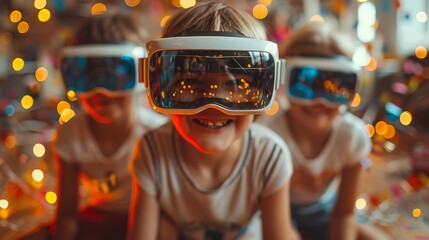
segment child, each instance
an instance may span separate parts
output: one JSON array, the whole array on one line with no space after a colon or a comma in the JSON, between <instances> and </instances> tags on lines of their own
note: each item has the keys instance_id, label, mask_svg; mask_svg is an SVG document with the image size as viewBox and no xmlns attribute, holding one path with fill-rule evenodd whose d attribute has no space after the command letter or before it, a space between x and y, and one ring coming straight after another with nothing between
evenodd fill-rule
<instances>
[{"instance_id":1,"label":"child","mask_svg":"<svg viewBox=\"0 0 429 240\"><path fill-rule=\"evenodd\" d=\"M136 148L137 155L131 166L134 185L129 224L129 239L260 239L257 228L262 226L263 239L277 240L290 239L289 180L292 171L289 150L282 140L267 128L253 123L254 114L264 112L272 102L284 61L278 60L278 49L275 43L262 40L266 37L262 25L246 13L220 2L205 2L183 10L171 17L162 33L162 38L148 43L149 54L147 59L143 59L143 78L148 90L149 101L156 111L171 114L172 122L145 134Z\"/></svg>"},{"instance_id":2,"label":"child","mask_svg":"<svg viewBox=\"0 0 429 240\"><path fill-rule=\"evenodd\" d=\"M291 182L291 203L292 221L304 239L357 239L387 239L382 233L371 231L355 222L354 209L361 168L360 160L366 158L371 148L371 143L362 120L343 109L351 103L358 88L359 78L359 69L351 60L353 52L353 41L334 31L327 24L311 23L294 30L290 36L285 42L281 52L286 59L286 91L289 102L289 109L279 112L274 117L266 119L265 124L282 136L291 149L294 170Z\"/></svg>"},{"instance_id":3,"label":"child","mask_svg":"<svg viewBox=\"0 0 429 240\"><path fill-rule=\"evenodd\" d=\"M151 111L136 107L135 98L136 90L142 88L137 81L137 58L144 56L145 49L137 45L143 45L143 39L132 18L124 14L104 14L89 18L76 31L76 45L65 49L60 65L62 75L66 88L75 92L84 110L58 128L55 150L59 166L59 197L57 213L55 239L93 239L126 239L126 234L129 204L131 193L131 181L128 167L134 145L146 130L164 124L166 118ZM83 204L78 183L80 179L86 187L89 195L84 209L79 209Z\"/></svg>"}]
</instances>

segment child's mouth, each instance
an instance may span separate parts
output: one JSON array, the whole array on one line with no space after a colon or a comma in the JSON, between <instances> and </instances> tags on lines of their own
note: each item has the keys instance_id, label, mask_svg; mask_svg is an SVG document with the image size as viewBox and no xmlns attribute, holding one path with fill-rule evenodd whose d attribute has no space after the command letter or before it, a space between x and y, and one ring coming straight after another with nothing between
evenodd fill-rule
<instances>
[{"instance_id":1,"label":"child's mouth","mask_svg":"<svg viewBox=\"0 0 429 240\"><path fill-rule=\"evenodd\" d=\"M223 127L227 125L233 121L231 120L224 120L216 121L210 120L194 119L194 123L195 122L200 125L207 128L212 129L218 129Z\"/></svg>"}]
</instances>

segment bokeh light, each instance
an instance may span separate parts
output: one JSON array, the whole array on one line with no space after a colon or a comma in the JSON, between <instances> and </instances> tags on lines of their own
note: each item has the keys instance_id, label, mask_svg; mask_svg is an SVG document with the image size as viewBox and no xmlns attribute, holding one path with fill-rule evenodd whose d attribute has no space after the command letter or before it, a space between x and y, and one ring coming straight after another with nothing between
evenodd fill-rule
<instances>
[{"instance_id":1,"label":"bokeh light","mask_svg":"<svg viewBox=\"0 0 429 240\"><path fill-rule=\"evenodd\" d=\"M61 113L60 120L59 118L60 124L65 123L67 122L75 116L75 112L71 109L64 109Z\"/></svg>"},{"instance_id":2,"label":"bokeh light","mask_svg":"<svg viewBox=\"0 0 429 240\"><path fill-rule=\"evenodd\" d=\"M38 157L42 157L45 154L46 150L43 144L38 143L34 145L33 150L33 154Z\"/></svg>"},{"instance_id":3,"label":"bokeh light","mask_svg":"<svg viewBox=\"0 0 429 240\"><path fill-rule=\"evenodd\" d=\"M361 98L359 93L356 93L356 94L351 104L351 107L356 107L360 106L361 102Z\"/></svg>"},{"instance_id":4,"label":"bokeh light","mask_svg":"<svg viewBox=\"0 0 429 240\"><path fill-rule=\"evenodd\" d=\"M93 15L97 15L104 14L107 10L107 6L105 4L101 3L96 3L92 6L91 10L91 14Z\"/></svg>"},{"instance_id":5,"label":"bokeh light","mask_svg":"<svg viewBox=\"0 0 429 240\"><path fill-rule=\"evenodd\" d=\"M195 6L196 2L196 0L180 0L180 5L181 7L187 9L185 8L189 8Z\"/></svg>"},{"instance_id":6,"label":"bokeh light","mask_svg":"<svg viewBox=\"0 0 429 240\"><path fill-rule=\"evenodd\" d=\"M17 28L18 32L22 34L26 33L26 31L27 33L30 27L29 24L25 21L21 21L18 25Z\"/></svg>"},{"instance_id":7,"label":"bokeh light","mask_svg":"<svg viewBox=\"0 0 429 240\"><path fill-rule=\"evenodd\" d=\"M24 96L23 96L21 100L21 104L24 109L28 109L32 107L34 102L33 98L31 96L27 95L26 95Z\"/></svg>"},{"instance_id":8,"label":"bokeh light","mask_svg":"<svg viewBox=\"0 0 429 240\"><path fill-rule=\"evenodd\" d=\"M385 135L388 130L387 123L384 121L378 121L375 126L375 131L377 134L381 136Z\"/></svg>"},{"instance_id":9,"label":"bokeh light","mask_svg":"<svg viewBox=\"0 0 429 240\"><path fill-rule=\"evenodd\" d=\"M366 206L366 200L362 198L358 198L360 199L357 199L355 203L355 207L360 210L364 209Z\"/></svg>"},{"instance_id":10,"label":"bokeh light","mask_svg":"<svg viewBox=\"0 0 429 240\"><path fill-rule=\"evenodd\" d=\"M254 17L258 19L262 19L266 18L268 14L268 10L266 6L267 5L261 4L256 4L253 8L252 13Z\"/></svg>"},{"instance_id":11,"label":"bokeh light","mask_svg":"<svg viewBox=\"0 0 429 240\"><path fill-rule=\"evenodd\" d=\"M22 13L21 12L17 10L13 10L10 14L9 18L11 19L9 20L13 23L16 23L20 21L21 21L22 17Z\"/></svg>"},{"instance_id":12,"label":"bokeh light","mask_svg":"<svg viewBox=\"0 0 429 240\"><path fill-rule=\"evenodd\" d=\"M325 21L323 17L319 15L314 15L312 16L311 16L310 20L311 22L315 22L324 23Z\"/></svg>"},{"instance_id":13,"label":"bokeh light","mask_svg":"<svg viewBox=\"0 0 429 240\"><path fill-rule=\"evenodd\" d=\"M45 0L34 0L34 6L35 8L40 10L41 9L45 8L47 4L47 1Z\"/></svg>"},{"instance_id":14,"label":"bokeh light","mask_svg":"<svg viewBox=\"0 0 429 240\"><path fill-rule=\"evenodd\" d=\"M410 124L412 121L412 116L410 112L406 111L405 111L401 113L399 119L402 124L406 126Z\"/></svg>"},{"instance_id":15,"label":"bokeh light","mask_svg":"<svg viewBox=\"0 0 429 240\"><path fill-rule=\"evenodd\" d=\"M43 180L44 176L44 174L42 170L38 169L34 169L32 172L32 176L33 180L37 182L41 182Z\"/></svg>"},{"instance_id":16,"label":"bokeh light","mask_svg":"<svg viewBox=\"0 0 429 240\"><path fill-rule=\"evenodd\" d=\"M160 25L163 29L164 28L167 22L170 17L170 15L168 15L164 16L161 20Z\"/></svg>"},{"instance_id":17,"label":"bokeh light","mask_svg":"<svg viewBox=\"0 0 429 240\"><path fill-rule=\"evenodd\" d=\"M427 22L427 17L428 19L427 13L423 11L421 11L417 13L416 16L417 21L423 23Z\"/></svg>"},{"instance_id":18,"label":"bokeh light","mask_svg":"<svg viewBox=\"0 0 429 240\"><path fill-rule=\"evenodd\" d=\"M57 105L57 110L58 114L62 115L60 114L66 109L70 109L71 107L69 103L65 101L60 101Z\"/></svg>"},{"instance_id":19,"label":"bokeh light","mask_svg":"<svg viewBox=\"0 0 429 240\"><path fill-rule=\"evenodd\" d=\"M279 108L279 103L275 100L270 109L269 109L264 113L267 115L272 116L276 114L278 112Z\"/></svg>"},{"instance_id":20,"label":"bokeh light","mask_svg":"<svg viewBox=\"0 0 429 240\"><path fill-rule=\"evenodd\" d=\"M35 76L36 80L41 81L41 82L47 79L48 75L48 71L47 69L43 67L39 67L35 72Z\"/></svg>"},{"instance_id":21,"label":"bokeh light","mask_svg":"<svg viewBox=\"0 0 429 240\"><path fill-rule=\"evenodd\" d=\"M366 70L370 71L374 71L376 70L378 66L378 62L377 61L374 57L370 57L370 59L368 63L365 67Z\"/></svg>"},{"instance_id":22,"label":"bokeh light","mask_svg":"<svg viewBox=\"0 0 429 240\"><path fill-rule=\"evenodd\" d=\"M23 69L24 67L24 60L21 58L15 58L12 62L12 67L15 71L19 71Z\"/></svg>"},{"instance_id":23,"label":"bokeh light","mask_svg":"<svg viewBox=\"0 0 429 240\"><path fill-rule=\"evenodd\" d=\"M420 59L424 59L427 55L427 50L426 48L422 46L418 46L417 48L416 46L415 53L416 57Z\"/></svg>"},{"instance_id":24,"label":"bokeh light","mask_svg":"<svg viewBox=\"0 0 429 240\"><path fill-rule=\"evenodd\" d=\"M7 209L9 205L9 202L5 199L0 199L0 208L5 209Z\"/></svg>"},{"instance_id":25,"label":"bokeh light","mask_svg":"<svg viewBox=\"0 0 429 240\"><path fill-rule=\"evenodd\" d=\"M45 196L46 201L51 204L55 204L57 200L57 194L54 192L50 191L46 193Z\"/></svg>"},{"instance_id":26,"label":"bokeh light","mask_svg":"<svg viewBox=\"0 0 429 240\"><path fill-rule=\"evenodd\" d=\"M369 136L369 137L373 137L375 133L375 129L373 125L371 124L366 124L365 127Z\"/></svg>"},{"instance_id":27,"label":"bokeh light","mask_svg":"<svg viewBox=\"0 0 429 240\"><path fill-rule=\"evenodd\" d=\"M4 142L5 146L10 149L14 148L16 145L16 137L13 135L9 135L5 138Z\"/></svg>"},{"instance_id":28,"label":"bokeh light","mask_svg":"<svg viewBox=\"0 0 429 240\"><path fill-rule=\"evenodd\" d=\"M139 3L140 5L140 0L125 0L125 4L130 7L136 7Z\"/></svg>"},{"instance_id":29,"label":"bokeh light","mask_svg":"<svg viewBox=\"0 0 429 240\"><path fill-rule=\"evenodd\" d=\"M412 213L413 217L417 218L421 216L421 209L420 208L417 208L413 209Z\"/></svg>"},{"instance_id":30,"label":"bokeh light","mask_svg":"<svg viewBox=\"0 0 429 240\"><path fill-rule=\"evenodd\" d=\"M67 94L68 100L72 101L72 102L77 100L78 98L77 99L76 94L73 90L69 90L68 92L67 90Z\"/></svg>"},{"instance_id":31,"label":"bokeh light","mask_svg":"<svg viewBox=\"0 0 429 240\"><path fill-rule=\"evenodd\" d=\"M51 12L47 9L41 9L38 14L38 18L40 22L46 22L50 19L51 15Z\"/></svg>"}]
</instances>

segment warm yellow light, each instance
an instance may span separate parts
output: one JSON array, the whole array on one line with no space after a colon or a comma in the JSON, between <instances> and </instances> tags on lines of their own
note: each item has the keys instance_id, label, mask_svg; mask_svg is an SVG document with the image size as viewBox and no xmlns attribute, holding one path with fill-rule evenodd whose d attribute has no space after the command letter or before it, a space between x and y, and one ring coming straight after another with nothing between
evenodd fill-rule
<instances>
[{"instance_id":1,"label":"warm yellow light","mask_svg":"<svg viewBox=\"0 0 429 240\"><path fill-rule=\"evenodd\" d=\"M68 100L72 101L72 102L77 100L78 98L77 99L76 94L73 90L69 90L68 92L67 90L67 94Z\"/></svg>"},{"instance_id":2,"label":"warm yellow light","mask_svg":"<svg viewBox=\"0 0 429 240\"><path fill-rule=\"evenodd\" d=\"M46 201L51 204L55 204L57 200L57 196L55 192L50 191L46 193L45 196Z\"/></svg>"},{"instance_id":3,"label":"warm yellow light","mask_svg":"<svg viewBox=\"0 0 429 240\"><path fill-rule=\"evenodd\" d=\"M375 126L375 130L377 134L382 136L385 135L388 129L387 128L387 123L384 121L380 121L378 122L377 122Z\"/></svg>"},{"instance_id":4,"label":"warm yellow light","mask_svg":"<svg viewBox=\"0 0 429 240\"><path fill-rule=\"evenodd\" d=\"M253 8L252 12L254 17L258 19L263 19L267 17L268 13L268 8L263 4L256 4Z\"/></svg>"},{"instance_id":5,"label":"warm yellow light","mask_svg":"<svg viewBox=\"0 0 429 240\"><path fill-rule=\"evenodd\" d=\"M195 6L196 2L196 0L180 0L180 5L181 7L187 9L185 8L189 8Z\"/></svg>"},{"instance_id":6,"label":"warm yellow light","mask_svg":"<svg viewBox=\"0 0 429 240\"><path fill-rule=\"evenodd\" d=\"M64 123L68 122L71 119L75 116L75 112L71 109L64 109L61 113L61 115L60 120Z\"/></svg>"},{"instance_id":7,"label":"warm yellow light","mask_svg":"<svg viewBox=\"0 0 429 240\"><path fill-rule=\"evenodd\" d=\"M21 58L15 58L12 62L12 67L15 71L19 71L23 69L25 64L24 65L24 60Z\"/></svg>"},{"instance_id":8,"label":"warm yellow light","mask_svg":"<svg viewBox=\"0 0 429 240\"><path fill-rule=\"evenodd\" d=\"M45 154L46 150L43 144L38 143L34 145L33 150L34 155L38 157L42 157Z\"/></svg>"},{"instance_id":9,"label":"warm yellow light","mask_svg":"<svg viewBox=\"0 0 429 240\"><path fill-rule=\"evenodd\" d=\"M140 2L140 0L125 0L125 4L130 7L136 7Z\"/></svg>"},{"instance_id":10,"label":"warm yellow light","mask_svg":"<svg viewBox=\"0 0 429 240\"><path fill-rule=\"evenodd\" d=\"M356 93L356 94L351 104L351 107L358 107L361 103L361 98L359 94L360 93Z\"/></svg>"},{"instance_id":11,"label":"warm yellow light","mask_svg":"<svg viewBox=\"0 0 429 240\"><path fill-rule=\"evenodd\" d=\"M28 109L32 107L34 102L33 98L31 96L27 95L26 95L24 96L23 96L21 100L21 104L24 109Z\"/></svg>"},{"instance_id":12,"label":"warm yellow light","mask_svg":"<svg viewBox=\"0 0 429 240\"><path fill-rule=\"evenodd\" d=\"M412 121L412 116L410 112L406 111L405 111L401 113L399 119L402 124L406 126L410 124Z\"/></svg>"},{"instance_id":13,"label":"warm yellow light","mask_svg":"<svg viewBox=\"0 0 429 240\"><path fill-rule=\"evenodd\" d=\"M16 145L16 137L12 135L8 135L5 139L4 142L5 146L10 149L14 148Z\"/></svg>"},{"instance_id":14,"label":"warm yellow light","mask_svg":"<svg viewBox=\"0 0 429 240\"><path fill-rule=\"evenodd\" d=\"M311 22L315 22L324 23L325 21L323 17L319 15L313 15L310 19Z\"/></svg>"},{"instance_id":15,"label":"warm yellow light","mask_svg":"<svg viewBox=\"0 0 429 240\"><path fill-rule=\"evenodd\" d=\"M92 6L91 10L91 14L93 15L97 15L105 13L107 10L107 6L105 4L101 3L96 3Z\"/></svg>"},{"instance_id":16,"label":"warm yellow light","mask_svg":"<svg viewBox=\"0 0 429 240\"><path fill-rule=\"evenodd\" d=\"M366 206L366 200L362 198L358 198L360 199L357 199L355 203L355 207L360 210L364 209Z\"/></svg>"},{"instance_id":17,"label":"warm yellow light","mask_svg":"<svg viewBox=\"0 0 429 240\"><path fill-rule=\"evenodd\" d=\"M32 176L33 180L37 182L41 182L43 180L44 176L43 170L42 172L40 169L34 169L32 172Z\"/></svg>"},{"instance_id":18,"label":"warm yellow light","mask_svg":"<svg viewBox=\"0 0 429 240\"><path fill-rule=\"evenodd\" d=\"M47 79L48 75L48 71L47 69L43 67L39 67L35 72L35 77L37 80L42 82L43 81Z\"/></svg>"},{"instance_id":19,"label":"warm yellow light","mask_svg":"<svg viewBox=\"0 0 429 240\"><path fill-rule=\"evenodd\" d=\"M57 105L57 110L58 114L60 114L61 116L61 114L65 109L69 109L71 108L70 104L66 101L60 101Z\"/></svg>"},{"instance_id":20,"label":"warm yellow light","mask_svg":"<svg viewBox=\"0 0 429 240\"><path fill-rule=\"evenodd\" d=\"M45 8L47 3L47 1L45 0L34 0L34 6L35 8L40 10L41 9Z\"/></svg>"},{"instance_id":21,"label":"warm yellow light","mask_svg":"<svg viewBox=\"0 0 429 240\"><path fill-rule=\"evenodd\" d=\"M170 15L168 15L164 16L161 20L160 25L163 29L165 26L165 25L170 17Z\"/></svg>"},{"instance_id":22,"label":"warm yellow light","mask_svg":"<svg viewBox=\"0 0 429 240\"><path fill-rule=\"evenodd\" d=\"M29 29L29 25L26 21L22 21L18 24L17 28L18 32L22 34L26 33Z\"/></svg>"},{"instance_id":23,"label":"warm yellow light","mask_svg":"<svg viewBox=\"0 0 429 240\"><path fill-rule=\"evenodd\" d=\"M387 130L385 134L384 135L385 138L387 139L391 139L395 136L396 132L396 130L393 125L388 124L387 126Z\"/></svg>"},{"instance_id":24,"label":"warm yellow light","mask_svg":"<svg viewBox=\"0 0 429 240\"><path fill-rule=\"evenodd\" d=\"M417 218L421 216L421 209L417 208L413 209L412 213L415 218Z\"/></svg>"},{"instance_id":25,"label":"warm yellow light","mask_svg":"<svg viewBox=\"0 0 429 240\"><path fill-rule=\"evenodd\" d=\"M0 199L0 208L5 209L7 209L9 205L9 202L5 199Z\"/></svg>"},{"instance_id":26,"label":"warm yellow light","mask_svg":"<svg viewBox=\"0 0 429 240\"><path fill-rule=\"evenodd\" d=\"M370 57L370 61L369 62L365 67L366 70L370 71L374 71L376 70L378 66L378 62L377 61L374 57Z\"/></svg>"},{"instance_id":27,"label":"warm yellow light","mask_svg":"<svg viewBox=\"0 0 429 240\"><path fill-rule=\"evenodd\" d=\"M22 13L20 11L16 10L15 10L11 12L9 17L11 22L15 23L19 22L22 18Z\"/></svg>"},{"instance_id":28,"label":"warm yellow light","mask_svg":"<svg viewBox=\"0 0 429 240\"><path fill-rule=\"evenodd\" d=\"M50 19L51 15L50 11L47 9L41 9L38 14L38 18L40 22L46 22Z\"/></svg>"},{"instance_id":29,"label":"warm yellow light","mask_svg":"<svg viewBox=\"0 0 429 240\"><path fill-rule=\"evenodd\" d=\"M369 137L373 137L375 133L375 129L373 125L369 124L366 124L365 127L367 131Z\"/></svg>"},{"instance_id":30,"label":"warm yellow light","mask_svg":"<svg viewBox=\"0 0 429 240\"><path fill-rule=\"evenodd\" d=\"M180 8L181 7L180 2L180 0L171 0L171 4L175 7Z\"/></svg>"},{"instance_id":31,"label":"warm yellow light","mask_svg":"<svg viewBox=\"0 0 429 240\"><path fill-rule=\"evenodd\" d=\"M427 50L426 48L422 46L418 46L417 48L416 46L415 53L416 57L420 59L422 59L426 57L427 55Z\"/></svg>"},{"instance_id":32,"label":"warm yellow light","mask_svg":"<svg viewBox=\"0 0 429 240\"><path fill-rule=\"evenodd\" d=\"M270 116L274 115L278 112L279 108L279 103L276 101L274 101L274 102L270 109L269 109L264 113Z\"/></svg>"}]
</instances>

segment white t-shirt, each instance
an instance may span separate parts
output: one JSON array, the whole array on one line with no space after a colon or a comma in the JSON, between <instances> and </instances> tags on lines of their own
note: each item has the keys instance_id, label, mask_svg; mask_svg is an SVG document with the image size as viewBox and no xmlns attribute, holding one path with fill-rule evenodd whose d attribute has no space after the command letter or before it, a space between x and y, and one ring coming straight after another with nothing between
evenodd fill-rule
<instances>
[{"instance_id":1,"label":"white t-shirt","mask_svg":"<svg viewBox=\"0 0 429 240\"><path fill-rule=\"evenodd\" d=\"M137 123L129 136L117 150L110 156L104 156L91 133L87 120L87 115L82 111L65 124L57 127L57 138L55 144L55 149L60 156L61 160L67 162L79 165L81 184L84 186L80 190L81 197L79 203L81 207L88 206L92 206L97 209L115 212L124 212L128 211L131 194L131 179L129 171L129 166L132 156L134 147L140 137L148 130L159 126L165 123L167 118L152 111L147 109L139 109L137 112Z\"/></svg>"},{"instance_id":2,"label":"white t-shirt","mask_svg":"<svg viewBox=\"0 0 429 240\"><path fill-rule=\"evenodd\" d=\"M290 149L292 154L292 159L294 166L294 172L291 181L291 203L296 204L307 204L328 198L337 191L340 178L340 173L344 167L356 164L363 158L367 157L371 149L371 141L364 127L364 122L359 118L348 112L338 116L334 121L331 134L321 153L313 159L308 159L302 154L300 149L292 136L285 116L285 112L280 112L263 122L281 136L285 141Z\"/></svg>"},{"instance_id":3,"label":"white t-shirt","mask_svg":"<svg viewBox=\"0 0 429 240\"><path fill-rule=\"evenodd\" d=\"M143 190L158 199L162 214L161 217L166 216L174 222L185 239L233 239L239 235L249 233L255 234L253 239L259 239L260 216L258 211L261 197L274 193L288 181L292 173L292 166L289 150L282 139L269 129L261 125L252 124L249 131L245 134L243 147L239 159L232 172L222 184L221 186L215 189L205 189L201 187L188 171L177 149L179 135L170 122L162 127L146 133L137 147L138 153L131 166L131 171Z\"/></svg>"}]
</instances>

